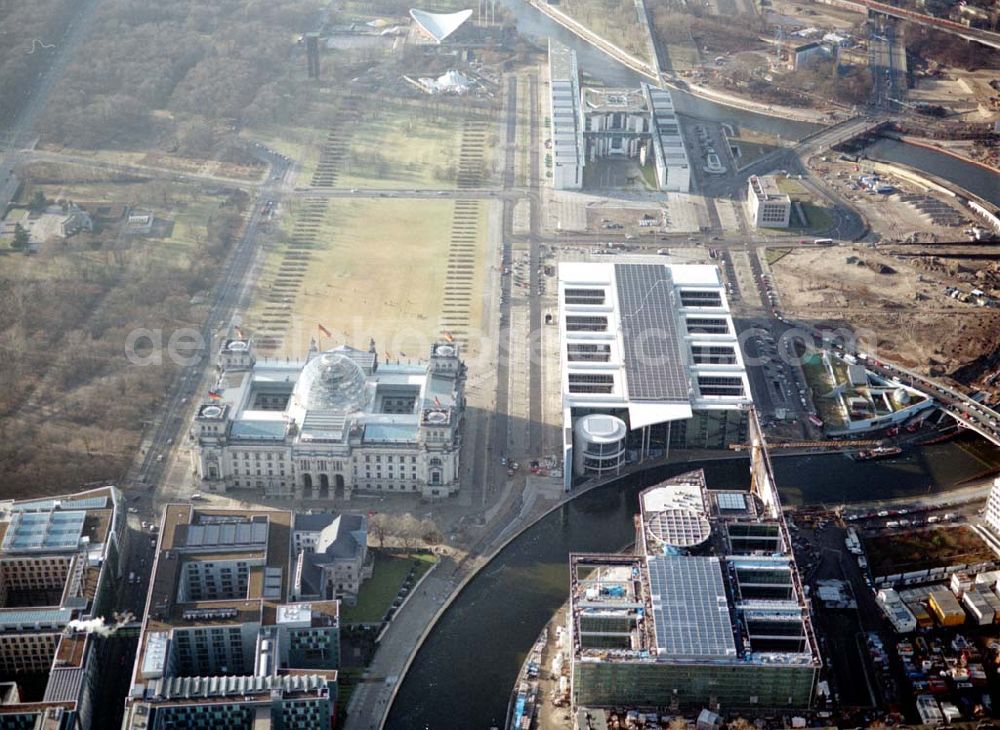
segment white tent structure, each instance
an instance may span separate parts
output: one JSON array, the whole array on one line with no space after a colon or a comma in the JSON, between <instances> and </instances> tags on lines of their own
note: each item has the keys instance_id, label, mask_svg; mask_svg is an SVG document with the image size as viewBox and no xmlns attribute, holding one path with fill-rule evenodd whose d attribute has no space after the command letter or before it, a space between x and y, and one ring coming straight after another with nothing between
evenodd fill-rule
<instances>
[{"instance_id":1,"label":"white tent structure","mask_svg":"<svg viewBox=\"0 0 1000 730\"><path fill-rule=\"evenodd\" d=\"M413 8L409 12L411 17L417 24L420 29L439 44L456 31L472 16L474 10L468 9L452 13L434 13Z\"/></svg>"},{"instance_id":2,"label":"white tent structure","mask_svg":"<svg viewBox=\"0 0 1000 730\"><path fill-rule=\"evenodd\" d=\"M428 78L420 78L419 82L424 89L429 93L434 94L448 94L463 95L469 92L473 85L473 81L463 74L455 70L450 70L436 79Z\"/></svg>"}]
</instances>

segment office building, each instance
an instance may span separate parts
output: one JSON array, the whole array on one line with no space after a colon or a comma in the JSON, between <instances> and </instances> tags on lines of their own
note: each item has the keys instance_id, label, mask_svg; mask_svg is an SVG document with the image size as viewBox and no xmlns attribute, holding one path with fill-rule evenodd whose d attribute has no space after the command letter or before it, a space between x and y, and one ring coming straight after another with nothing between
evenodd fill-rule
<instances>
[{"instance_id":1,"label":"office building","mask_svg":"<svg viewBox=\"0 0 1000 730\"><path fill-rule=\"evenodd\" d=\"M354 605L362 582L372 576L372 562L367 555L367 518L362 515L338 515L326 513L294 514L293 549L296 556L293 568L292 598L296 600L337 598L349 605Z\"/></svg>"},{"instance_id":2,"label":"office building","mask_svg":"<svg viewBox=\"0 0 1000 730\"><path fill-rule=\"evenodd\" d=\"M289 730L317 730L330 728L335 716L340 651L339 602L326 596L303 602L294 598L298 557L295 542L318 553L324 544L322 520L296 522L296 514L275 510L224 510L195 507L189 504L170 504L164 510L131 687L126 702L125 729L138 730L169 728L285 728Z\"/></svg>"},{"instance_id":3,"label":"office building","mask_svg":"<svg viewBox=\"0 0 1000 730\"><path fill-rule=\"evenodd\" d=\"M107 643L104 637L126 620L112 612L117 583L121 577L121 559L126 550L125 511L121 494L115 487L105 487L48 499L0 502L0 727L48 730L87 729L94 726L95 704L99 700Z\"/></svg>"},{"instance_id":4,"label":"office building","mask_svg":"<svg viewBox=\"0 0 1000 730\"><path fill-rule=\"evenodd\" d=\"M252 339L228 339L219 354L220 377L208 400L199 407L191 430L193 466L203 491L224 492L230 489L252 489L269 496L303 499L349 499L355 490L373 493L416 493L430 499L454 494L459 488L460 427L464 410L464 369L457 344L439 342L432 346L428 362L413 364L381 362L373 344L367 352L344 345L321 353L313 344L305 360L255 359Z\"/></svg>"},{"instance_id":5,"label":"office building","mask_svg":"<svg viewBox=\"0 0 1000 730\"><path fill-rule=\"evenodd\" d=\"M582 111L587 162L606 157L618 157L638 158L644 163L648 151L650 136L650 115L647 100L641 89L594 87L585 87L582 91Z\"/></svg>"},{"instance_id":6,"label":"office building","mask_svg":"<svg viewBox=\"0 0 1000 730\"><path fill-rule=\"evenodd\" d=\"M670 92L644 84L638 89L583 87L580 110L585 149L585 161L590 163L600 159L627 158L637 160L639 165L651 164L654 169L658 190L674 192L688 192L690 187L690 171L688 159Z\"/></svg>"},{"instance_id":7,"label":"office building","mask_svg":"<svg viewBox=\"0 0 1000 730\"><path fill-rule=\"evenodd\" d=\"M579 75L575 51L550 38L548 51L549 69L549 115L551 126L551 155L553 187L557 190L577 190L582 188L585 150L581 124Z\"/></svg>"},{"instance_id":8,"label":"office building","mask_svg":"<svg viewBox=\"0 0 1000 730\"><path fill-rule=\"evenodd\" d=\"M690 192L690 166L681 131L680 124L674 109L673 99L669 91L643 83L642 88L650 109L650 129L653 148L653 157L658 188L662 191L675 192Z\"/></svg>"},{"instance_id":9,"label":"office building","mask_svg":"<svg viewBox=\"0 0 1000 730\"><path fill-rule=\"evenodd\" d=\"M751 416L751 491L708 490L703 471L689 472L642 491L634 554L571 554L571 594L568 627L571 640L571 695L574 708L626 708L687 712L707 708L713 712L772 713L810 708L822 661L772 473L756 418Z\"/></svg>"},{"instance_id":10,"label":"office building","mask_svg":"<svg viewBox=\"0 0 1000 730\"><path fill-rule=\"evenodd\" d=\"M751 221L756 228L789 228L792 204L790 197L780 190L774 176L751 176L748 180L748 194L747 203Z\"/></svg>"},{"instance_id":11,"label":"office building","mask_svg":"<svg viewBox=\"0 0 1000 730\"><path fill-rule=\"evenodd\" d=\"M563 456L565 487L570 488L573 478L617 474L626 463L667 456L670 448L726 448L730 443L745 442L750 392L742 356L718 268L706 265L672 265L659 258L637 257L634 263L591 262L562 262L559 266L559 313L563 424Z\"/></svg>"},{"instance_id":12,"label":"office building","mask_svg":"<svg viewBox=\"0 0 1000 730\"><path fill-rule=\"evenodd\" d=\"M640 166L653 165L658 190L672 192L688 192L690 188L690 167L672 97L668 91L643 83L640 88L581 87L575 51L549 39L550 113L552 142L551 153L553 187L557 190L577 190L582 188L584 166L597 160L620 158L636 159Z\"/></svg>"}]
</instances>

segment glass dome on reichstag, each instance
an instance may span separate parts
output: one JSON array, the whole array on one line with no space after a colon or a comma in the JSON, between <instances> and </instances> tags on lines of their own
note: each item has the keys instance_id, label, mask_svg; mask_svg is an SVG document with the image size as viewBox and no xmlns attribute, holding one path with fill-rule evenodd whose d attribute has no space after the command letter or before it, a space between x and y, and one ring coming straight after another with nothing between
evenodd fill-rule
<instances>
[{"instance_id":1,"label":"glass dome on reichstag","mask_svg":"<svg viewBox=\"0 0 1000 730\"><path fill-rule=\"evenodd\" d=\"M368 398L365 373L355 361L343 354L332 352L325 352L311 359L301 372L293 394L294 399L307 410L325 410L348 411L360 410L367 404Z\"/></svg>"}]
</instances>

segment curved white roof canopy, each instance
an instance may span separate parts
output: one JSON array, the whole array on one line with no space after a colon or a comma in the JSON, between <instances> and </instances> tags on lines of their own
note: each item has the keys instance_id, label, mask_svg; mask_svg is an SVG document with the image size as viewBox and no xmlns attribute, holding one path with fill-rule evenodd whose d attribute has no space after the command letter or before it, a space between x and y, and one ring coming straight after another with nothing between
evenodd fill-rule
<instances>
[{"instance_id":1,"label":"curved white roof canopy","mask_svg":"<svg viewBox=\"0 0 1000 730\"><path fill-rule=\"evenodd\" d=\"M410 9L409 14L418 26L434 39L439 44L452 34L472 16L473 10L468 9L452 13L434 13L417 9Z\"/></svg>"}]
</instances>

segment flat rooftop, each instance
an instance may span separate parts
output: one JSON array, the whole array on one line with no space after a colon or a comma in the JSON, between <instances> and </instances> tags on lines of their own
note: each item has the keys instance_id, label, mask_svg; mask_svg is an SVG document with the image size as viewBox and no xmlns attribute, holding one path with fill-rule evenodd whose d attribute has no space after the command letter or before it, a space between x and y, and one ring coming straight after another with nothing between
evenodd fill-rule
<instances>
[{"instance_id":1,"label":"flat rooftop","mask_svg":"<svg viewBox=\"0 0 1000 730\"><path fill-rule=\"evenodd\" d=\"M571 554L571 603L574 657L578 660L696 664L709 663L811 665L819 662L807 601L801 589L779 505L768 513L766 501L777 497L732 490L708 491L702 470L668 479L641 492L638 525L643 538L635 555ZM677 521L678 514L690 520Z\"/></svg>"},{"instance_id":2,"label":"flat rooftop","mask_svg":"<svg viewBox=\"0 0 1000 730\"><path fill-rule=\"evenodd\" d=\"M651 556L647 562L650 596L652 607L656 650L672 658L735 658L737 654L732 621L720 561L717 557L671 556Z\"/></svg>"},{"instance_id":3,"label":"flat rooftop","mask_svg":"<svg viewBox=\"0 0 1000 730\"><path fill-rule=\"evenodd\" d=\"M583 104L587 112L614 112L643 113L648 111L647 103L641 89L633 88L606 88L584 87L582 92Z\"/></svg>"},{"instance_id":4,"label":"flat rooftop","mask_svg":"<svg viewBox=\"0 0 1000 730\"><path fill-rule=\"evenodd\" d=\"M790 202L790 197L781 191L774 176L750 176L749 181L750 188L759 201Z\"/></svg>"},{"instance_id":5,"label":"flat rooftop","mask_svg":"<svg viewBox=\"0 0 1000 730\"><path fill-rule=\"evenodd\" d=\"M173 503L164 507L157 553L153 565L146 616L137 665L142 666L150 635L176 628L189 628L197 626L237 625L247 623L273 623L275 605L287 595L291 554L292 512L281 510L227 510L196 507L190 504ZM186 563L236 561L250 563L245 595L218 600L183 600L180 583Z\"/></svg>"},{"instance_id":6,"label":"flat rooftop","mask_svg":"<svg viewBox=\"0 0 1000 730\"><path fill-rule=\"evenodd\" d=\"M632 400L645 400L688 403L690 395L685 363L679 349L673 299L673 284L670 269L664 266L650 266L639 264L616 264L615 269L621 329L625 347L625 365L629 395ZM650 337L655 332L661 336Z\"/></svg>"},{"instance_id":7,"label":"flat rooftop","mask_svg":"<svg viewBox=\"0 0 1000 730\"><path fill-rule=\"evenodd\" d=\"M696 410L742 410L750 406L750 392L740 347L719 272L716 266L669 264L652 255L623 262L559 262L559 310L561 374L564 412L573 409L605 412L628 411L627 422L631 431L646 425L689 419Z\"/></svg>"}]
</instances>

